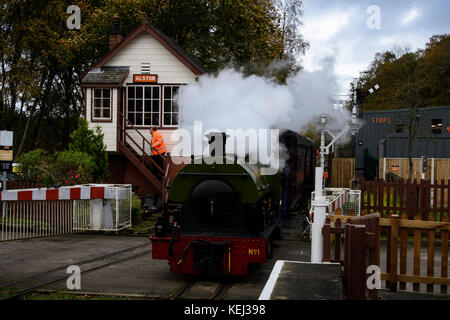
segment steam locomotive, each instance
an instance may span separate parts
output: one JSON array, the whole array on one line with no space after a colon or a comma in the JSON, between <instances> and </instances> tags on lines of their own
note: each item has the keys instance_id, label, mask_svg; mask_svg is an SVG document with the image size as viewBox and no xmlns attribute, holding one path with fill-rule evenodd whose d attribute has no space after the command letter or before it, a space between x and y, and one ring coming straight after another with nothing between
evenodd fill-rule
<instances>
[{"instance_id":1,"label":"steam locomotive","mask_svg":"<svg viewBox=\"0 0 450 320\"><path fill-rule=\"evenodd\" d=\"M288 210L294 210L301 200L302 191L313 185L313 171L315 163L315 143L308 139L289 130L280 135L280 141L285 147L284 151L289 156L286 165L274 175L260 175L261 165L253 165L239 162L238 158L227 155L228 159L221 164L204 161L200 164L191 163L181 169L171 183L168 196L168 205L158 218L155 228L155 235L151 237L153 259L169 260L170 272L190 274L217 274L248 275L248 264L265 262L272 252L272 242L279 236L284 216Z\"/></svg>"}]
</instances>

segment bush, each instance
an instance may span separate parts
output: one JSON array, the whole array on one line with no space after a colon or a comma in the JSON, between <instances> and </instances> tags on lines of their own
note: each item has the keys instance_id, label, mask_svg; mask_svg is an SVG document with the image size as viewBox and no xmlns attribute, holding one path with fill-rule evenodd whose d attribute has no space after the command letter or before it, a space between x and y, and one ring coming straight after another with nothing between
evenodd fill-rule
<instances>
[{"instance_id":1,"label":"bush","mask_svg":"<svg viewBox=\"0 0 450 320\"><path fill-rule=\"evenodd\" d=\"M71 134L72 141L69 145L69 150L59 152L49 155L45 150L37 149L21 155L18 157L19 169L18 173L20 180L35 183L46 185L51 185L55 184L64 185L72 185L99 182L106 179L109 175L106 147L103 142L103 135L99 127L93 130L89 129L85 119L80 118L78 129Z\"/></svg>"},{"instance_id":2,"label":"bush","mask_svg":"<svg viewBox=\"0 0 450 320\"><path fill-rule=\"evenodd\" d=\"M58 184L65 185L72 185L83 184L93 182L93 174L96 166L92 157L85 153L67 150L68 151L59 152L55 154L55 162L53 166L53 173Z\"/></svg>"},{"instance_id":3,"label":"bush","mask_svg":"<svg viewBox=\"0 0 450 320\"><path fill-rule=\"evenodd\" d=\"M143 215L142 204L141 199L133 193L132 192L131 214L132 224L135 225L141 223L143 219ZM128 212L130 207L129 197L127 199L120 202L120 209L119 207L120 212Z\"/></svg>"},{"instance_id":4,"label":"bush","mask_svg":"<svg viewBox=\"0 0 450 320\"><path fill-rule=\"evenodd\" d=\"M63 185L73 185L93 182L93 173L95 168L95 164L91 156L85 153L72 151L66 151L58 152L52 155L47 154L44 150L37 149L21 155L17 160L19 164L19 168L18 175L20 180L45 185L52 185L56 184Z\"/></svg>"},{"instance_id":5,"label":"bush","mask_svg":"<svg viewBox=\"0 0 450 320\"><path fill-rule=\"evenodd\" d=\"M51 171L52 156L48 154L45 150L37 149L21 155L16 159L19 164L18 171L17 173L20 180L29 182L45 184L50 184L50 185L54 183L54 177Z\"/></svg>"},{"instance_id":6,"label":"bush","mask_svg":"<svg viewBox=\"0 0 450 320\"><path fill-rule=\"evenodd\" d=\"M141 223L143 219L143 215L142 204L141 199L133 193L132 194L132 223L135 225Z\"/></svg>"},{"instance_id":7,"label":"bush","mask_svg":"<svg viewBox=\"0 0 450 320\"><path fill-rule=\"evenodd\" d=\"M85 153L92 157L94 165L93 176L94 181L104 180L109 177L108 163L108 159L106 151L106 147L103 141L103 135L99 126L94 129L89 129L87 121L83 118L79 118L78 129L73 132L70 136L71 142L69 145L69 150L72 151Z\"/></svg>"}]
</instances>

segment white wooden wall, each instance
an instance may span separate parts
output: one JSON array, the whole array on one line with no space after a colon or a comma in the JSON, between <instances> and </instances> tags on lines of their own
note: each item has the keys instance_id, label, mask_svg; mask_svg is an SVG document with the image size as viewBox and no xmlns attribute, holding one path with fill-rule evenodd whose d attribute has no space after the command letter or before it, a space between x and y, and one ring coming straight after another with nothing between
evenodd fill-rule
<instances>
[{"instance_id":1,"label":"white wooden wall","mask_svg":"<svg viewBox=\"0 0 450 320\"><path fill-rule=\"evenodd\" d=\"M150 74L158 74L158 83L164 84L177 83L191 83L195 81L196 75L191 71L156 40L147 33L143 33L134 39L116 55L105 64L105 66L130 66L130 74L124 83L133 83L133 74L141 74L141 62L150 62Z\"/></svg>"},{"instance_id":2,"label":"white wooden wall","mask_svg":"<svg viewBox=\"0 0 450 320\"><path fill-rule=\"evenodd\" d=\"M113 88L111 92L112 104L112 111L111 109L112 117L112 122L91 122L91 115L92 107L91 109L92 98L91 100L93 89L91 88L87 88L86 93L86 119L88 122L90 128L94 128L98 126L101 128L104 135L104 142L106 146L106 151L114 152L117 151L117 92L118 88Z\"/></svg>"},{"instance_id":3,"label":"white wooden wall","mask_svg":"<svg viewBox=\"0 0 450 320\"><path fill-rule=\"evenodd\" d=\"M133 83L133 74L141 74L141 62L150 62L150 69L151 74L158 74L158 84L186 84L195 82L197 76L191 71L156 40L147 33L143 33L135 38L125 47L105 64L105 66L129 66L130 70L129 75L125 81L124 86L128 83ZM86 100L87 120L90 124L90 127L100 126L104 134L104 140L107 147L107 151L118 151L116 142L117 132L117 88L112 91L113 104L112 111L113 119L112 123L90 123L91 117L91 89L88 87ZM159 131L162 135L169 153L174 145L170 138L174 129L160 129ZM129 130L129 133L140 145L142 141L137 133L133 130ZM150 133L148 129L143 129L139 131L145 136L147 140L151 141ZM127 106L125 100L123 105Z\"/></svg>"}]
</instances>

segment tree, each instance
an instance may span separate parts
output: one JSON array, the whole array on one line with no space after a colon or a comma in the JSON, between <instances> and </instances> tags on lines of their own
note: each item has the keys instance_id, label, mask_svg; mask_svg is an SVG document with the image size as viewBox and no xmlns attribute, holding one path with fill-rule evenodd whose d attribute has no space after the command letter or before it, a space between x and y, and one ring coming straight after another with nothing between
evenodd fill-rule
<instances>
[{"instance_id":1,"label":"tree","mask_svg":"<svg viewBox=\"0 0 450 320\"><path fill-rule=\"evenodd\" d=\"M273 0L187 0L183 1L167 0L80 0L75 4L80 7L82 15L81 30L68 30L66 26L68 15L65 10L73 2L61 0L34 1L30 0L0 0L2 11L0 19L0 125L3 129L14 130L17 143L14 147L16 156L39 147L52 152L65 149L70 141L70 132L75 130L82 111L84 96L80 83L82 74L86 71L109 50L109 34L112 29L112 16L120 15L122 34L126 35L145 19L172 39L194 57L212 73L227 67L241 68L246 74L263 74L277 62L281 61L283 68L273 74L281 82L290 74L300 69L298 55L303 54L307 44L301 36L300 31L302 13L300 0L277 1Z\"/></svg>"},{"instance_id":2,"label":"tree","mask_svg":"<svg viewBox=\"0 0 450 320\"><path fill-rule=\"evenodd\" d=\"M15 146L16 150L15 155L19 156L23 151L33 149L41 143L46 147L61 149L68 143L69 133L76 125L76 120L81 109L82 96L80 88L72 85L77 76L72 76L77 67L70 59L72 51L67 48L65 38L68 32L64 25L66 2L58 0L46 1L32 1L22 0L4 1L0 0L2 11L0 18L0 32L2 36L0 42L1 83L0 90L1 98L0 111L2 115L0 122L1 127L14 130L18 142Z\"/></svg>"},{"instance_id":3,"label":"tree","mask_svg":"<svg viewBox=\"0 0 450 320\"><path fill-rule=\"evenodd\" d=\"M420 107L425 107L421 92L423 87L424 81L416 77L417 64L417 60L405 54L400 60L400 65L402 77L400 79L404 85L398 88L397 96L399 100L403 100L409 107L408 134L408 148L409 170L409 179L412 179L413 173L412 151L413 149L414 143L419 133L419 117L418 112Z\"/></svg>"},{"instance_id":4,"label":"tree","mask_svg":"<svg viewBox=\"0 0 450 320\"><path fill-rule=\"evenodd\" d=\"M362 110L408 109L409 114L405 128L408 135L409 178L412 179L412 152L416 138L426 136L420 122L419 108L446 105L450 104L450 35L439 35L431 37L424 50L420 49L413 53L407 48L396 47L383 53L377 53L369 68L361 74L358 85L361 91L366 92L377 83L380 88L375 94L367 95L361 103Z\"/></svg>"},{"instance_id":5,"label":"tree","mask_svg":"<svg viewBox=\"0 0 450 320\"><path fill-rule=\"evenodd\" d=\"M422 101L422 105L427 107L449 105L450 103L450 36L446 34L432 36L424 49L420 49L415 52L411 52L410 48L397 46L390 50L376 54L374 59L367 70L363 71L359 78L358 87L365 93L376 84L381 88L374 94L368 95L364 100L361 106L361 110L381 110L410 108L409 100L418 98ZM405 89L405 83L406 79L414 88L414 83L421 83L418 91ZM407 91L411 96L404 96ZM404 67L409 64L407 71ZM406 71L408 75L408 80L405 76Z\"/></svg>"}]
</instances>

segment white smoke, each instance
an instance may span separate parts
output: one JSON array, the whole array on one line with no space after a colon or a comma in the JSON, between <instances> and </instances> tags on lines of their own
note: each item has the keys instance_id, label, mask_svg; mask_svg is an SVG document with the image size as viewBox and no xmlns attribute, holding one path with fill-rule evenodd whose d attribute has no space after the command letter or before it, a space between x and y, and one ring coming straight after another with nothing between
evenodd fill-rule
<instances>
[{"instance_id":1,"label":"white smoke","mask_svg":"<svg viewBox=\"0 0 450 320\"><path fill-rule=\"evenodd\" d=\"M332 97L336 90L336 86L333 65L330 61L324 61L322 69L314 72L300 71L295 76L288 78L286 85L281 85L265 78L252 75L247 77L235 70L229 69L223 70L217 75L205 75L200 77L198 82L184 86L180 90L178 97L178 103L180 107L180 128L190 129L195 121L203 121L203 128L213 128L224 131L228 129L251 129L271 128L288 129L299 133L313 118L319 116L323 113L337 119L337 127L342 127L351 117L350 113L333 111L332 106L333 101Z\"/></svg>"},{"instance_id":2,"label":"white smoke","mask_svg":"<svg viewBox=\"0 0 450 320\"><path fill-rule=\"evenodd\" d=\"M204 130L211 129L225 132L230 129L266 129L277 128L281 130L286 129L299 133L312 121L317 119L323 113L334 121L327 121L328 130L348 128L351 118L350 112L333 110L333 101L332 97L336 91L336 78L334 74L333 59L323 60L322 69L313 72L301 71L294 76L287 79L286 85L281 85L269 79L253 75L245 76L236 70L226 69L215 75L206 75L199 77L198 82L181 87L177 98L180 112L180 128L186 129L192 133L194 122L201 121ZM283 167L285 155L282 151L280 163ZM256 150L248 150L248 153L256 153Z\"/></svg>"}]
</instances>

